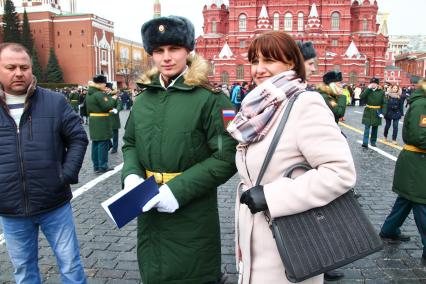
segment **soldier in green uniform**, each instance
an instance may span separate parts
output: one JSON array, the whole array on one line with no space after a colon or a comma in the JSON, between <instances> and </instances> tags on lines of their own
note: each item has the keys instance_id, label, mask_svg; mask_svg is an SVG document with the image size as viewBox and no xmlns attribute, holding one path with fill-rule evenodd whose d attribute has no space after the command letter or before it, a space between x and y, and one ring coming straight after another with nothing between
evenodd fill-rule
<instances>
[{"instance_id":1,"label":"soldier in green uniform","mask_svg":"<svg viewBox=\"0 0 426 284\"><path fill-rule=\"evenodd\" d=\"M112 129L111 124L110 111L114 108L116 96L110 96L105 92L106 78L104 75L97 75L93 78L93 82L89 83L88 92L86 96L86 107L89 118L89 126L90 138L92 141L92 160L95 173L103 173L113 169L108 166L108 154L110 147L112 135Z\"/></svg>"},{"instance_id":2,"label":"soldier in green uniform","mask_svg":"<svg viewBox=\"0 0 426 284\"><path fill-rule=\"evenodd\" d=\"M340 118L344 117L346 106L346 97L342 93L342 87L340 82L342 81L342 73L335 71L330 71L323 75L323 83L325 84L319 86L318 91L323 97L326 103L333 113L336 123L338 123Z\"/></svg>"},{"instance_id":3,"label":"soldier in green uniform","mask_svg":"<svg viewBox=\"0 0 426 284\"><path fill-rule=\"evenodd\" d=\"M72 90L70 93L69 97L69 101L71 106L76 113L79 113L79 110L80 96L77 90Z\"/></svg>"},{"instance_id":4,"label":"soldier in green uniform","mask_svg":"<svg viewBox=\"0 0 426 284\"><path fill-rule=\"evenodd\" d=\"M371 146L376 147L377 138L378 126L380 126L385 112L386 114L386 106L387 102L384 91L379 88L379 79L374 77L370 80L370 84L364 91L361 95L360 99L366 101L366 106L364 109L363 115L362 122L365 126L362 147L368 148L368 143L370 131L371 126Z\"/></svg>"},{"instance_id":5,"label":"soldier in green uniform","mask_svg":"<svg viewBox=\"0 0 426 284\"><path fill-rule=\"evenodd\" d=\"M121 100L118 96L117 94L117 90L113 88L113 84L109 82L106 85L107 92L111 97L113 96L117 96L117 99L114 100L114 104L113 108L110 112L111 121L112 135L112 146L111 153L117 153L118 147L118 133L121 126L120 118L119 113L123 108L123 105Z\"/></svg>"},{"instance_id":6,"label":"soldier in green uniform","mask_svg":"<svg viewBox=\"0 0 426 284\"><path fill-rule=\"evenodd\" d=\"M159 186L159 193L143 207L143 213L138 219L137 248L138 261L143 284L189 284L218 283L221 275L221 253L220 232L217 201L217 188L236 173L235 161L236 141L230 137L225 128L224 114L235 113L229 99L219 90L212 88L208 81L209 63L199 57L190 53L195 44L194 27L190 21L182 17L170 16L157 18L145 23L142 28L142 36L145 49L151 56L156 69L145 74L139 84L143 91L137 96L125 128L123 152L124 162L122 174L125 189L133 187L147 177L154 176Z\"/></svg>"},{"instance_id":7,"label":"soldier in green uniform","mask_svg":"<svg viewBox=\"0 0 426 284\"><path fill-rule=\"evenodd\" d=\"M401 234L400 228L412 209L413 211L414 219L422 240L423 247L422 260L426 262L426 191L425 191L426 177L426 81L422 81L419 85L418 90L413 93L408 99L409 108L405 116L403 127L403 140L405 144L397 159L396 164L393 182L393 191L398 194L394 205L391 212L385 221L381 229L380 235L385 239L404 241L409 241L411 237Z\"/></svg>"}]
</instances>

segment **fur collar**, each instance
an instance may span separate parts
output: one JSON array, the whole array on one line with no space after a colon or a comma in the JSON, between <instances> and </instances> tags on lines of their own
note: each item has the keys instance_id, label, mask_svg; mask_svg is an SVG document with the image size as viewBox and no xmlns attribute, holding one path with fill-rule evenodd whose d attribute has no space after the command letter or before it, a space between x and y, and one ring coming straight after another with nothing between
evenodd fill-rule
<instances>
[{"instance_id":1,"label":"fur collar","mask_svg":"<svg viewBox=\"0 0 426 284\"><path fill-rule=\"evenodd\" d=\"M195 54L188 57L187 63L189 67L186 73L183 75L184 79L184 83L189 86L204 86L209 84L208 80L208 76L210 69L208 62L199 55ZM155 67L150 70L144 73L137 82L144 85L148 85L152 83L153 78L159 74L159 70Z\"/></svg>"},{"instance_id":2,"label":"fur collar","mask_svg":"<svg viewBox=\"0 0 426 284\"><path fill-rule=\"evenodd\" d=\"M98 83L94 83L93 81L89 81L88 86L89 87L95 88L101 90L99 91L104 91L105 87L104 85L106 84Z\"/></svg>"}]
</instances>

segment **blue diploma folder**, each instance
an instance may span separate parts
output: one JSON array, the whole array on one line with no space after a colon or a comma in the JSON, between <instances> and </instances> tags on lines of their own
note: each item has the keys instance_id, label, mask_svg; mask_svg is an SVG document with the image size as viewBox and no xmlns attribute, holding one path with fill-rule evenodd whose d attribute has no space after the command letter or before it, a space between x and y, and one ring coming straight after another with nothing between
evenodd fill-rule
<instances>
[{"instance_id":1,"label":"blue diploma folder","mask_svg":"<svg viewBox=\"0 0 426 284\"><path fill-rule=\"evenodd\" d=\"M142 209L145 204L156 195L159 193L158 186L153 176L152 176L137 186L131 189L125 191L121 191L116 194L105 201L101 204L104 209L115 223L119 229L128 223L136 217L143 213Z\"/></svg>"}]
</instances>

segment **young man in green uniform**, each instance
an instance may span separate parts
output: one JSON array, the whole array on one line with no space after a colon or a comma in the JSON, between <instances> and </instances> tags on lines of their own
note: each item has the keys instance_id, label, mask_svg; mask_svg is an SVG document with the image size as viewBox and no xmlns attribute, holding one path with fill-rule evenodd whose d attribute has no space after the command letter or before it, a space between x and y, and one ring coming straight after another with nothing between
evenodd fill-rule
<instances>
[{"instance_id":1,"label":"young man in green uniform","mask_svg":"<svg viewBox=\"0 0 426 284\"><path fill-rule=\"evenodd\" d=\"M110 148L112 133L110 111L114 108L116 96L110 96L105 92L106 78L104 75L97 75L93 78L93 82L89 83L88 92L86 96L86 106L89 119L89 126L90 138L92 141L92 151L91 155L95 173L104 173L113 169L108 166L108 152Z\"/></svg>"},{"instance_id":2,"label":"young man in green uniform","mask_svg":"<svg viewBox=\"0 0 426 284\"><path fill-rule=\"evenodd\" d=\"M386 113L386 99L384 91L378 88L379 86L379 79L374 77L370 80L370 84L364 91L361 95L360 99L366 101L366 106L364 109L363 115L362 122L365 126L362 147L368 148L368 143L370 131L371 126L371 146L376 147L378 127L381 125L382 118L385 116L382 114Z\"/></svg>"},{"instance_id":3,"label":"young man in green uniform","mask_svg":"<svg viewBox=\"0 0 426 284\"><path fill-rule=\"evenodd\" d=\"M320 86L318 91L323 97L326 103L333 113L336 123L338 123L340 118L344 117L346 106L346 96L342 94L342 86L340 82L342 81L342 73L335 71L330 71L323 75L323 83L325 84Z\"/></svg>"},{"instance_id":4,"label":"young man in green uniform","mask_svg":"<svg viewBox=\"0 0 426 284\"><path fill-rule=\"evenodd\" d=\"M233 107L228 98L219 90L214 90L208 82L209 64L201 58L190 54L195 44L194 28L191 22L183 17L171 16L153 19L142 26L142 36L145 49L152 57L156 70L145 74L139 84L143 91L137 96L125 128L123 152L124 162L122 174L125 189L133 187L147 177L154 176L160 187L159 194L150 200L142 209L144 213L138 218L137 251L141 277L144 284L160 283L187 284L218 283L221 275L221 255L220 232L217 201L217 188L236 173L235 158L236 143L226 132L224 115L233 111Z\"/></svg>"},{"instance_id":5,"label":"young man in green uniform","mask_svg":"<svg viewBox=\"0 0 426 284\"><path fill-rule=\"evenodd\" d=\"M112 135L112 146L111 153L117 153L118 147L118 133L121 126L120 118L119 113L123 108L123 105L121 100L117 95L117 90L113 88L113 84L109 82L106 85L106 91L111 97L113 96L117 96L117 100L114 100L114 104L113 108L110 112L111 121Z\"/></svg>"},{"instance_id":6,"label":"young man in green uniform","mask_svg":"<svg viewBox=\"0 0 426 284\"><path fill-rule=\"evenodd\" d=\"M419 84L419 89L412 94L408 99L409 108L404 118L403 131L403 140L405 144L403 149L399 155L396 164L392 190L399 195L397 198L391 212L385 221L381 229L380 236L385 239L404 241L409 241L411 237L401 234L400 228L412 209L413 211L414 219L422 240L423 247L422 260L426 262L426 193L425 189L426 179L425 172L426 174L426 80Z\"/></svg>"},{"instance_id":7,"label":"young man in green uniform","mask_svg":"<svg viewBox=\"0 0 426 284\"><path fill-rule=\"evenodd\" d=\"M77 90L72 90L69 96L70 104L73 109L76 113L79 113L79 110L80 96Z\"/></svg>"}]
</instances>

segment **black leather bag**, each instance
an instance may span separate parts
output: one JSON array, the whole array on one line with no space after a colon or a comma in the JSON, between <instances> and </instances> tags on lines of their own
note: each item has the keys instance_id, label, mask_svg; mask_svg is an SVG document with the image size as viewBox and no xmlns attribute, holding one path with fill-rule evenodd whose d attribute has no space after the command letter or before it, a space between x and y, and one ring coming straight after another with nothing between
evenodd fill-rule
<instances>
[{"instance_id":1,"label":"black leather bag","mask_svg":"<svg viewBox=\"0 0 426 284\"><path fill-rule=\"evenodd\" d=\"M383 243L351 191L350 191L322 207L316 208L297 214L273 219L271 223L271 229L286 272L287 279L292 282L299 282L323 273L340 267L383 249ZM260 183L281 135L293 104L298 95L291 97L289 104L284 113L267 153L257 180L256 185ZM308 164L297 164L286 171L285 176L290 177L294 169L301 168L308 170L312 169Z\"/></svg>"}]
</instances>

